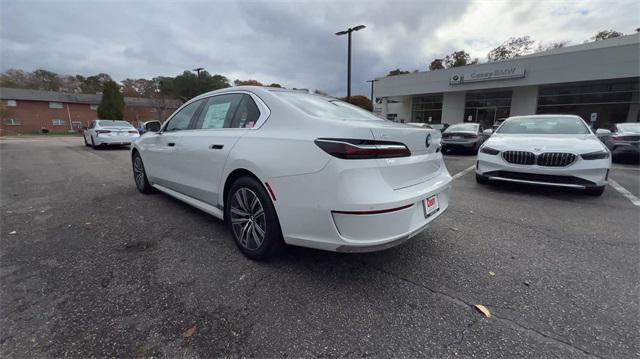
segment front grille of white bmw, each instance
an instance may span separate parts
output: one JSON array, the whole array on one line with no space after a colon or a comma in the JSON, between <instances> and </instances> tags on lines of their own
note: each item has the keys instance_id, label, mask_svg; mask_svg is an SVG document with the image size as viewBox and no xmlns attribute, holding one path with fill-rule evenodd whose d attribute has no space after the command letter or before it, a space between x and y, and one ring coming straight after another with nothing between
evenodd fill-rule
<instances>
[{"instance_id":1,"label":"front grille of white bmw","mask_svg":"<svg viewBox=\"0 0 640 359\"><path fill-rule=\"evenodd\" d=\"M531 152L525 151L505 151L502 155L503 159L508 162L513 164L526 165L533 165L535 162L535 154Z\"/></svg>"},{"instance_id":2,"label":"front grille of white bmw","mask_svg":"<svg viewBox=\"0 0 640 359\"><path fill-rule=\"evenodd\" d=\"M569 165L576 160L576 155L571 153L561 153L554 152L550 153L543 153L537 156L537 163L539 166L554 167L564 167Z\"/></svg>"},{"instance_id":3,"label":"front grille of white bmw","mask_svg":"<svg viewBox=\"0 0 640 359\"><path fill-rule=\"evenodd\" d=\"M509 163L521 165L533 165L535 164L539 166L550 167L564 167L570 165L576 160L577 156L571 153L545 152L537 155L531 152L525 151L506 151L502 153L503 159Z\"/></svg>"}]
</instances>

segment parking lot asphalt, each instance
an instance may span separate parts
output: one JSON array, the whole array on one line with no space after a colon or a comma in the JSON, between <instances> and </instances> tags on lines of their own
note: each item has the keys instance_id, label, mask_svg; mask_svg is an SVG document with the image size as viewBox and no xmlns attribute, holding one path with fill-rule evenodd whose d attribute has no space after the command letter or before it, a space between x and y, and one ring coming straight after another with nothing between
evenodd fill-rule
<instances>
[{"instance_id":1,"label":"parking lot asphalt","mask_svg":"<svg viewBox=\"0 0 640 359\"><path fill-rule=\"evenodd\" d=\"M403 245L381 252L366 254L340 254L292 247L281 257L268 262L255 262L242 257L222 222L163 194L143 195L136 190L131 173L128 149L93 150L82 145L82 138L0 139L1 234L0 243L0 357L205 357L228 356L286 357L317 356L328 357L563 357L627 358L640 356L639 254L640 208L610 185L601 197L590 197L576 191L511 185L477 185L471 170L455 178L449 210L427 230ZM629 191L638 195L640 173L635 165L616 165L610 177ZM446 164L453 175L474 164L475 156L446 156ZM476 303L486 306L493 315L488 319L473 308Z\"/></svg>"}]
</instances>

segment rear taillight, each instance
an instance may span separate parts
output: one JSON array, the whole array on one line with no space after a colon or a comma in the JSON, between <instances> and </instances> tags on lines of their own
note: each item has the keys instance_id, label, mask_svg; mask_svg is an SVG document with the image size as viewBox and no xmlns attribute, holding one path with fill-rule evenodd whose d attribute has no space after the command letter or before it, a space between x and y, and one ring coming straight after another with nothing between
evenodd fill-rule
<instances>
[{"instance_id":1,"label":"rear taillight","mask_svg":"<svg viewBox=\"0 0 640 359\"><path fill-rule=\"evenodd\" d=\"M111 133L111 131L109 130L96 130L97 135L98 134Z\"/></svg>"},{"instance_id":2,"label":"rear taillight","mask_svg":"<svg viewBox=\"0 0 640 359\"><path fill-rule=\"evenodd\" d=\"M404 144L396 142L352 139L332 139L322 138L315 140L316 145L329 154L342 159L365 159L386 158L407 157L411 155L410 151Z\"/></svg>"},{"instance_id":3,"label":"rear taillight","mask_svg":"<svg viewBox=\"0 0 640 359\"><path fill-rule=\"evenodd\" d=\"M131 130L129 131L128 132L128 133L135 134L139 133L138 132L137 130Z\"/></svg>"}]
</instances>

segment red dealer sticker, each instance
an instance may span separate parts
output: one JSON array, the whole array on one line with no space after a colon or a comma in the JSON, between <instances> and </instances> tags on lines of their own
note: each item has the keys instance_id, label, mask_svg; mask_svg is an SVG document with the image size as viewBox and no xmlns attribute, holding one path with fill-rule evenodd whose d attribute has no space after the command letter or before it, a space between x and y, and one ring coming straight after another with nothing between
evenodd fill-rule
<instances>
[{"instance_id":1,"label":"red dealer sticker","mask_svg":"<svg viewBox=\"0 0 640 359\"><path fill-rule=\"evenodd\" d=\"M439 210L437 195L435 195L428 198L423 201L425 213L425 217L428 217Z\"/></svg>"}]
</instances>

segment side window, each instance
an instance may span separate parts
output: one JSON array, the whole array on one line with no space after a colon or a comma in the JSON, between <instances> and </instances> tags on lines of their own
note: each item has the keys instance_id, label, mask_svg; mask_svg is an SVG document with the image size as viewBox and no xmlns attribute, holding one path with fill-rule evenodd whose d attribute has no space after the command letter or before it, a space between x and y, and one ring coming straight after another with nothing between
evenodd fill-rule
<instances>
[{"instance_id":1,"label":"side window","mask_svg":"<svg viewBox=\"0 0 640 359\"><path fill-rule=\"evenodd\" d=\"M251 96L247 95L242 95L242 99L236 111L233 119L229 127L234 128L253 128L255 124L258 120L260 116L260 112L257 106Z\"/></svg>"},{"instance_id":2,"label":"side window","mask_svg":"<svg viewBox=\"0 0 640 359\"><path fill-rule=\"evenodd\" d=\"M239 102L241 101L243 95L239 94L226 94L211 97L208 99L201 112L195 126L196 129L213 129L229 127Z\"/></svg>"},{"instance_id":3,"label":"side window","mask_svg":"<svg viewBox=\"0 0 640 359\"><path fill-rule=\"evenodd\" d=\"M91 129L93 129L95 127L96 123L96 121L92 121L89 127Z\"/></svg>"},{"instance_id":4,"label":"side window","mask_svg":"<svg viewBox=\"0 0 640 359\"><path fill-rule=\"evenodd\" d=\"M171 131L185 130L188 129L192 118L197 111L198 107L202 104L202 100L191 103L183 108L176 114L171 118L164 131L168 132Z\"/></svg>"}]
</instances>

